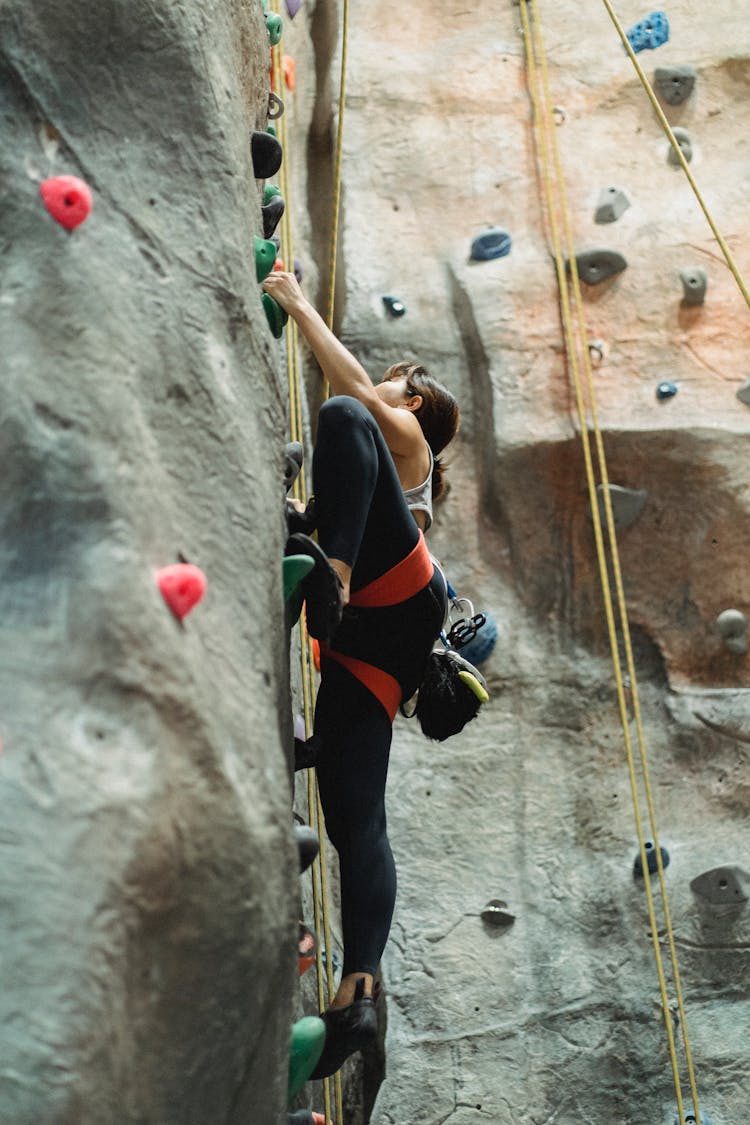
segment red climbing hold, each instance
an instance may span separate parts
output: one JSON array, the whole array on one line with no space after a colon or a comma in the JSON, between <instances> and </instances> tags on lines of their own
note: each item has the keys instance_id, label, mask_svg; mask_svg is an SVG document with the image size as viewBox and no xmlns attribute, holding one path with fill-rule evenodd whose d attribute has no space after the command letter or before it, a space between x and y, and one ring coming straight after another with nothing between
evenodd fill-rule
<instances>
[{"instance_id":1,"label":"red climbing hold","mask_svg":"<svg viewBox=\"0 0 750 1125\"><path fill-rule=\"evenodd\" d=\"M277 257L272 268L272 272L279 272L284 271L284 267L285 268L283 259L281 257Z\"/></svg>"},{"instance_id":2,"label":"red climbing hold","mask_svg":"<svg viewBox=\"0 0 750 1125\"><path fill-rule=\"evenodd\" d=\"M64 175L46 179L40 186L40 193L47 209L54 219L67 230L72 230L85 221L91 212L93 205L93 196L87 184L77 177Z\"/></svg>"},{"instance_id":3,"label":"red climbing hold","mask_svg":"<svg viewBox=\"0 0 750 1125\"><path fill-rule=\"evenodd\" d=\"M282 55L282 66L286 87L292 94L295 90L296 84L296 66L294 58L288 55Z\"/></svg>"},{"instance_id":4,"label":"red climbing hold","mask_svg":"<svg viewBox=\"0 0 750 1125\"><path fill-rule=\"evenodd\" d=\"M187 615L203 597L207 586L206 576L199 567L188 563L178 563L160 569L157 573L157 583L164 599L177 618L181 619Z\"/></svg>"}]
</instances>

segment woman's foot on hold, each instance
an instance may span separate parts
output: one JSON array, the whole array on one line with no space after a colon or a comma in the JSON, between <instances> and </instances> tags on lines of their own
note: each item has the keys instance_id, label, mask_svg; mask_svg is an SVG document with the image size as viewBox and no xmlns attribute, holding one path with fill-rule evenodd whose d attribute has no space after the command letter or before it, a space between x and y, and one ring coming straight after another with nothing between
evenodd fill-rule
<instances>
[{"instance_id":1,"label":"woman's foot on hold","mask_svg":"<svg viewBox=\"0 0 750 1125\"><path fill-rule=\"evenodd\" d=\"M321 1017L326 1026L326 1036L322 1054L310 1077L314 1080L327 1077L337 1072L350 1055L372 1045L377 1035L377 1014L375 1008L375 998L364 995L365 979L361 977L356 984L353 1001L346 1006L328 1009L322 1013Z\"/></svg>"},{"instance_id":2,"label":"woman's foot on hold","mask_svg":"<svg viewBox=\"0 0 750 1125\"><path fill-rule=\"evenodd\" d=\"M289 536L284 555L307 555L314 560L315 566L300 584L306 603L306 618L308 634L319 641L327 643L340 623L344 607L348 598L336 567L337 560L329 560L317 542L302 533L296 533Z\"/></svg>"}]
</instances>

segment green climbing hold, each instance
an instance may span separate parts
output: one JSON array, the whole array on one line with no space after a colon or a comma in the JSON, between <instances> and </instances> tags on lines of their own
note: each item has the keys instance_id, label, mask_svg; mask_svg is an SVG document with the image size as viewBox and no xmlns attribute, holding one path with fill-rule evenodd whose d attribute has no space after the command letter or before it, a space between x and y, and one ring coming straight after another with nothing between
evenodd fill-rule
<instances>
[{"instance_id":1,"label":"green climbing hold","mask_svg":"<svg viewBox=\"0 0 750 1125\"><path fill-rule=\"evenodd\" d=\"M275 338L280 339L283 333L283 330L288 320L288 315L284 309L267 293L262 293L262 302L269 325Z\"/></svg>"},{"instance_id":2,"label":"green climbing hold","mask_svg":"<svg viewBox=\"0 0 750 1125\"><path fill-rule=\"evenodd\" d=\"M315 566L315 561L308 555L299 554L284 557L282 565L284 600L288 602L302 580Z\"/></svg>"},{"instance_id":3,"label":"green climbing hold","mask_svg":"<svg viewBox=\"0 0 750 1125\"><path fill-rule=\"evenodd\" d=\"M281 190L277 185L271 184L266 184L264 188L263 203L264 206L268 204L272 198L281 195Z\"/></svg>"},{"instance_id":4,"label":"green climbing hold","mask_svg":"<svg viewBox=\"0 0 750 1125\"><path fill-rule=\"evenodd\" d=\"M304 1017L294 1024L292 1031L289 1062L288 1099L291 1102L311 1075L322 1053L326 1035L326 1025L320 1017Z\"/></svg>"},{"instance_id":5,"label":"green climbing hold","mask_svg":"<svg viewBox=\"0 0 750 1125\"><path fill-rule=\"evenodd\" d=\"M276 247L274 243L258 236L254 236L254 244L256 268L256 276L259 283L263 281L271 272L276 258Z\"/></svg>"},{"instance_id":6,"label":"green climbing hold","mask_svg":"<svg viewBox=\"0 0 750 1125\"><path fill-rule=\"evenodd\" d=\"M281 40L283 32L283 21L279 14L272 12L266 12L265 17L266 25L268 33L270 45L273 46L277 45Z\"/></svg>"}]
</instances>

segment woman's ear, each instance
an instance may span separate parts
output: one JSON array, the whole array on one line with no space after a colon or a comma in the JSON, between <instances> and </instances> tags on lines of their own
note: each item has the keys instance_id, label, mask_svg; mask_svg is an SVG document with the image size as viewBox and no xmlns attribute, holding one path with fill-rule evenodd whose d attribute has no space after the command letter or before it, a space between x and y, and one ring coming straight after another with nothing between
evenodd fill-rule
<instances>
[{"instance_id":1,"label":"woman's ear","mask_svg":"<svg viewBox=\"0 0 750 1125\"><path fill-rule=\"evenodd\" d=\"M403 405L411 412L414 413L420 409L423 403L423 395L416 394L408 397Z\"/></svg>"}]
</instances>

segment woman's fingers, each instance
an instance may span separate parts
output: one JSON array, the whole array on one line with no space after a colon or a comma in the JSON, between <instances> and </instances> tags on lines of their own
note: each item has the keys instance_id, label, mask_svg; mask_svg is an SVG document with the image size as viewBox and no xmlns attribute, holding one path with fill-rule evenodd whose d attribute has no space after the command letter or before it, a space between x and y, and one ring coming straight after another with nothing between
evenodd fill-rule
<instances>
[{"instance_id":1,"label":"woman's fingers","mask_svg":"<svg viewBox=\"0 0 750 1125\"><path fill-rule=\"evenodd\" d=\"M291 307L300 303L304 298L300 287L294 274L289 272L281 271L273 271L263 282L263 287L287 312L291 311Z\"/></svg>"}]
</instances>

